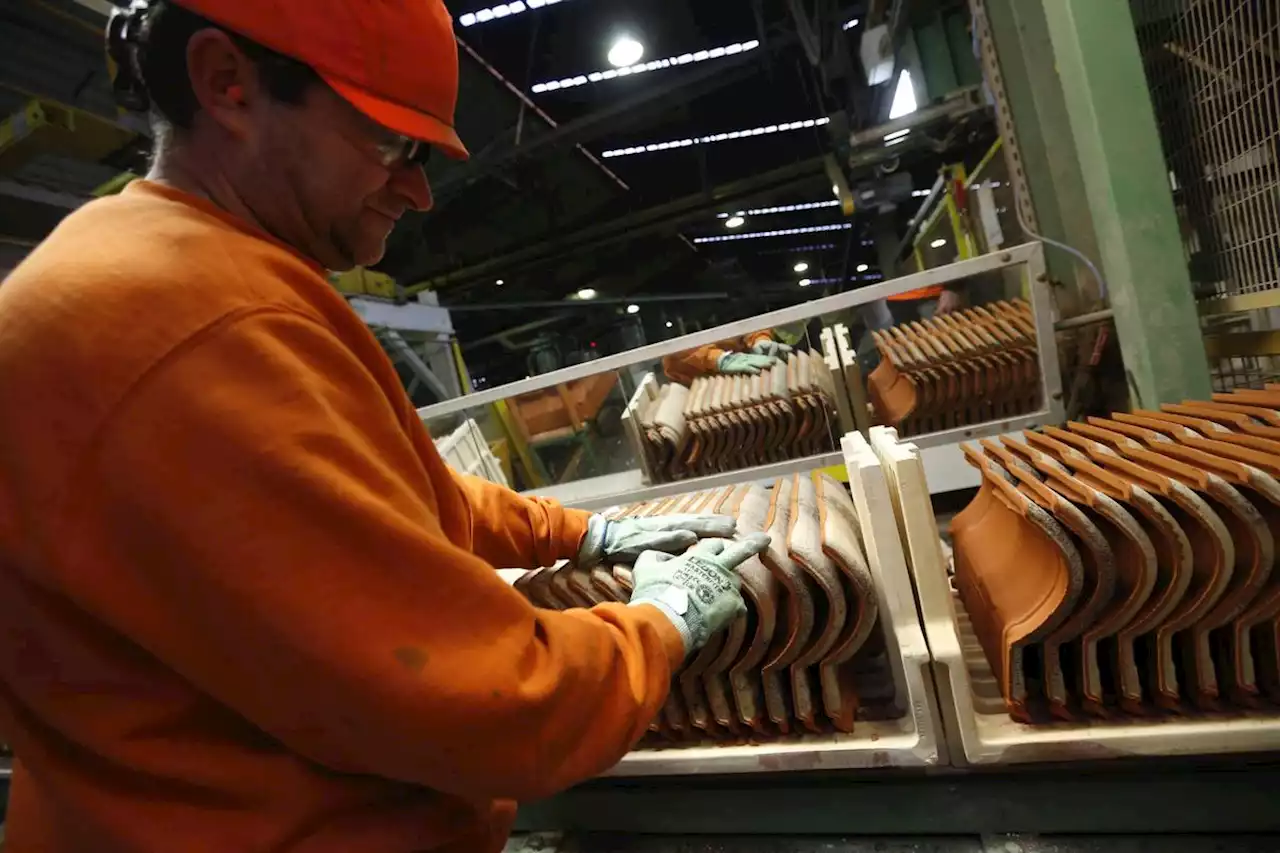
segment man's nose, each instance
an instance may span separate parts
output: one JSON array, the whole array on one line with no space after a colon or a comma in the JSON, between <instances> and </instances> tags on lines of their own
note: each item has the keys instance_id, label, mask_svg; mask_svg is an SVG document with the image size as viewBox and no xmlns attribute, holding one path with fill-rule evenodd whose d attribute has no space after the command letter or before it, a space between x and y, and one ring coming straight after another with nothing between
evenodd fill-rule
<instances>
[{"instance_id":1,"label":"man's nose","mask_svg":"<svg viewBox=\"0 0 1280 853\"><path fill-rule=\"evenodd\" d=\"M409 163L392 171L389 186L392 191L406 200L410 208L423 212L430 210L433 205L433 198L429 182L424 169L420 164Z\"/></svg>"}]
</instances>

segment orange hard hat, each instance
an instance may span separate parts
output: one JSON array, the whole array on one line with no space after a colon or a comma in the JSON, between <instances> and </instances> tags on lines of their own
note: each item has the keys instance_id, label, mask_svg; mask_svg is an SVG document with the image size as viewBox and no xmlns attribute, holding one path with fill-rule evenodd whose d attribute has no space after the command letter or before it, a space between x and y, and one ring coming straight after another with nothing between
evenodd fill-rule
<instances>
[{"instance_id":1,"label":"orange hard hat","mask_svg":"<svg viewBox=\"0 0 1280 853\"><path fill-rule=\"evenodd\" d=\"M441 0L181 0L176 0L178 5L270 49L304 63L315 70L329 86L368 117L398 134L438 146L455 159L466 159L469 154L453 127L459 76L457 49L450 15Z\"/></svg>"}]
</instances>

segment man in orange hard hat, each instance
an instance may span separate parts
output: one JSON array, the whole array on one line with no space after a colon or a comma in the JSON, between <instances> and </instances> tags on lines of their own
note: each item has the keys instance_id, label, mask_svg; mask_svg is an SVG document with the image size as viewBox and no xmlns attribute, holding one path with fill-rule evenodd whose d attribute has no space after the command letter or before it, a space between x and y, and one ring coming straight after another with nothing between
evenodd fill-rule
<instances>
[{"instance_id":1,"label":"man in orange hard hat","mask_svg":"<svg viewBox=\"0 0 1280 853\"><path fill-rule=\"evenodd\" d=\"M391 853L500 850L518 800L544 796L605 770L644 733L682 659L743 612L735 567L767 545L767 536L732 542L732 518L679 517L610 521L452 473L443 464L376 339L327 281L324 273L376 262L398 217L432 205L422 161L430 148L465 157L453 120L459 70L451 24L440 0L137 0L108 25L121 103L152 110L157 149L149 177L73 213L0 286L0 732L17 755L5 838L9 853L267 853ZM632 602L560 613L537 610L499 579L494 567L535 567L566 558L588 567L603 560L635 560Z\"/></svg>"}]
</instances>

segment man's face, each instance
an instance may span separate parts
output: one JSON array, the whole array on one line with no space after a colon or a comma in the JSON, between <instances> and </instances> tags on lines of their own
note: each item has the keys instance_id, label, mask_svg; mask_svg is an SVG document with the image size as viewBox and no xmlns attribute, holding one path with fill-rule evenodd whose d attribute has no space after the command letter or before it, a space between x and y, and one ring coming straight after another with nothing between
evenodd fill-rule
<instances>
[{"instance_id":1,"label":"man's face","mask_svg":"<svg viewBox=\"0 0 1280 853\"><path fill-rule=\"evenodd\" d=\"M266 100L255 116L258 161L264 186L281 196L262 200L276 209L271 228L277 235L330 269L339 271L375 263L384 255L388 235L406 210L428 210L433 202L423 167L413 164L384 165L385 144L394 142L396 136L362 114L329 88L318 82L308 90L301 104L294 106Z\"/></svg>"}]
</instances>

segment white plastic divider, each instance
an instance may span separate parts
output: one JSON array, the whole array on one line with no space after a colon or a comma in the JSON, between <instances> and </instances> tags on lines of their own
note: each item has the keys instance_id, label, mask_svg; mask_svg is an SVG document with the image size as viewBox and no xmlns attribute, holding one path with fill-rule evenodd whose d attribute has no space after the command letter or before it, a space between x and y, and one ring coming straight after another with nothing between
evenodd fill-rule
<instances>
[{"instance_id":1,"label":"white plastic divider","mask_svg":"<svg viewBox=\"0 0 1280 853\"><path fill-rule=\"evenodd\" d=\"M1001 764L1046 761L1089 760L1124 756L1179 755L1268 751L1280 748L1280 715L1218 715L1210 717L1142 719L1025 725L1009 718L991 670L974 635L966 611L951 586L919 450L913 444L899 440L894 429L877 426L871 430L871 443L888 476L904 541L908 544L911 568L933 665L947 746L953 765Z\"/></svg>"},{"instance_id":2,"label":"white plastic divider","mask_svg":"<svg viewBox=\"0 0 1280 853\"><path fill-rule=\"evenodd\" d=\"M447 464L457 471L479 477L504 486L509 485L500 463L490 450L487 442L477 422L472 419L467 419L450 435L435 442L438 451Z\"/></svg>"},{"instance_id":3,"label":"white plastic divider","mask_svg":"<svg viewBox=\"0 0 1280 853\"><path fill-rule=\"evenodd\" d=\"M928 648L919 622L887 482L878 459L858 432L843 437L842 446L860 524L863 542L877 590L880 628L884 635L897 696L906 714L897 720L859 721L851 734L797 735L775 742L746 745L679 746L630 752L607 776L619 777L739 773L861 768L930 766L946 762L940 755L940 727L930 674Z\"/></svg>"}]
</instances>

